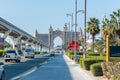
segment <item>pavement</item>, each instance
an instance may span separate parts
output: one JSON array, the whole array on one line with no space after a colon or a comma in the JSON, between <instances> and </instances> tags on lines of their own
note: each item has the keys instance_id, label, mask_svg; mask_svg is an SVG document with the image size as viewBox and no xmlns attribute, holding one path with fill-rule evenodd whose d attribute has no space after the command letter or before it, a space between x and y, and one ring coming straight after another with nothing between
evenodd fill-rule
<instances>
[{"instance_id":1,"label":"pavement","mask_svg":"<svg viewBox=\"0 0 120 80\"><path fill-rule=\"evenodd\" d=\"M16 80L96 80L96 78L92 76L85 72L86 71L82 69L79 64L76 63L70 59L65 55L59 55L54 57L53 57L47 62L40 67L38 69L31 73L26 75L24 75L20 78Z\"/></svg>"}]
</instances>

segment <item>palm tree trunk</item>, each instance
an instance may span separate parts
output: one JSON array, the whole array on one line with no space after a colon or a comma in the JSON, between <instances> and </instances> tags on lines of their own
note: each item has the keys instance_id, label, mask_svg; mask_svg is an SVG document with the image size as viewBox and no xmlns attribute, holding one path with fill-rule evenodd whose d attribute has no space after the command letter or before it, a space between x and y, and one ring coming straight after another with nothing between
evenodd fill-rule
<instances>
[{"instance_id":1,"label":"palm tree trunk","mask_svg":"<svg viewBox=\"0 0 120 80\"><path fill-rule=\"evenodd\" d=\"M118 46L120 46L120 37L119 35L118 42Z\"/></svg>"},{"instance_id":2,"label":"palm tree trunk","mask_svg":"<svg viewBox=\"0 0 120 80\"><path fill-rule=\"evenodd\" d=\"M94 54L94 35L92 35L93 40L92 43L93 41L92 50Z\"/></svg>"},{"instance_id":3,"label":"palm tree trunk","mask_svg":"<svg viewBox=\"0 0 120 80\"><path fill-rule=\"evenodd\" d=\"M105 48L104 46L105 51L102 53L106 53L106 39L104 40Z\"/></svg>"}]
</instances>

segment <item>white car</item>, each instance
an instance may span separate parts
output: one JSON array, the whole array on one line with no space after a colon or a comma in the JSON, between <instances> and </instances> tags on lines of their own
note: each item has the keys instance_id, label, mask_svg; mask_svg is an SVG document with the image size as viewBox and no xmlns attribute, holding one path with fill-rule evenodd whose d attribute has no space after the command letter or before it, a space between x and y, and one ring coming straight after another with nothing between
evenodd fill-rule
<instances>
[{"instance_id":1,"label":"white car","mask_svg":"<svg viewBox=\"0 0 120 80\"><path fill-rule=\"evenodd\" d=\"M20 56L18 51L16 50L7 50L6 54L5 52L4 54L4 58L5 62L11 61L20 62L21 58L21 56Z\"/></svg>"},{"instance_id":2,"label":"white car","mask_svg":"<svg viewBox=\"0 0 120 80\"><path fill-rule=\"evenodd\" d=\"M27 49L25 49L24 54L25 58L34 58L35 54L33 49L29 48Z\"/></svg>"},{"instance_id":3,"label":"white car","mask_svg":"<svg viewBox=\"0 0 120 80\"><path fill-rule=\"evenodd\" d=\"M2 62L0 62L0 80L5 80L5 74L4 67L3 69L4 63Z\"/></svg>"}]
</instances>

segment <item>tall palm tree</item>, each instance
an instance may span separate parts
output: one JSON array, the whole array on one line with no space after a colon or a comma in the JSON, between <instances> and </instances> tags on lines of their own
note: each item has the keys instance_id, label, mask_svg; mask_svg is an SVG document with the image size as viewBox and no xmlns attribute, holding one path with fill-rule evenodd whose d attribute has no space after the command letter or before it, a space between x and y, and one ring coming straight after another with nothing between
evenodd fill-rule
<instances>
[{"instance_id":1,"label":"tall palm tree","mask_svg":"<svg viewBox=\"0 0 120 80\"><path fill-rule=\"evenodd\" d=\"M86 28L88 34L89 33L91 36L92 34L92 42L93 40L92 50L94 53L94 40L96 35L99 34L100 30L99 25L99 20L95 18L90 18L90 22L89 20L87 24L88 24L87 30Z\"/></svg>"}]
</instances>

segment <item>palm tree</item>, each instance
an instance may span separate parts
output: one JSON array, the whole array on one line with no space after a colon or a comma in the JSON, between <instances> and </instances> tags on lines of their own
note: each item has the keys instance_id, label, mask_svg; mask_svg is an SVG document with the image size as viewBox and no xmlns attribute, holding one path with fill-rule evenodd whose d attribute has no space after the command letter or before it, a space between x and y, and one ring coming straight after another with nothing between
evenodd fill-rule
<instances>
[{"instance_id":1,"label":"palm tree","mask_svg":"<svg viewBox=\"0 0 120 80\"><path fill-rule=\"evenodd\" d=\"M113 41L114 43L115 37L116 39L115 33L116 35L114 24L113 26L114 22L111 18L110 20L106 18L102 21L102 38L106 43L106 36L109 35L111 44Z\"/></svg>"},{"instance_id":2,"label":"palm tree","mask_svg":"<svg viewBox=\"0 0 120 80\"><path fill-rule=\"evenodd\" d=\"M119 38L118 42L120 39L120 8L117 12L113 12L113 14L110 14L113 27L115 28L115 31ZM120 45L120 43L117 44Z\"/></svg>"},{"instance_id":3,"label":"palm tree","mask_svg":"<svg viewBox=\"0 0 120 80\"><path fill-rule=\"evenodd\" d=\"M90 18L90 22L89 20L87 24L88 24L87 30L86 28L88 34L89 33L91 36L92 34L92 42L93 40L92 50L94 53L94 40L96 35L99 34L100 31L99 26L99 20L95 18Z\"/></svg>"},{"instance_id":4,"label":"palm tree","mask_svg":"<svg viewBox=\"0 0 120 80\"><path fill-rule=\"evenodd\" d=\"M105 48L104 47L105 45L103 40L95 40L95 44L94 42L95 46L95 48L98 52L99 53L104 53Z\"/></svg>"}]
</instances>

